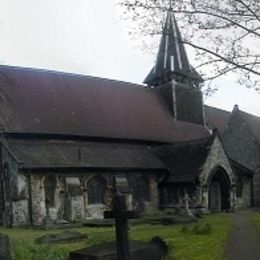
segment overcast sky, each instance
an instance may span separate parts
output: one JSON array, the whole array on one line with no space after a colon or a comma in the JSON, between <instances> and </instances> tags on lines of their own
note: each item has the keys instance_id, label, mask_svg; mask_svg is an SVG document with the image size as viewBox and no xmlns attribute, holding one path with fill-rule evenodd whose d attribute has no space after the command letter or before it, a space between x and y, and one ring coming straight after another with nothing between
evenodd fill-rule
<instances>
[{"instance_id":1,"label":"overcast sky","mask_svg":"<svg viewBox=\"0 0 260 260\"><path fill-rule=\"evenodd\" d=\"M115 0L0 0L0 63L10 65L40 68L78 73L127 81L141 83L154 63L155 55L146 53L135 47L136 43L129 37L125 23L119 19L119 10L115 6ZM234 79L228 78L218 82L220 89L214 96L206 99L205 103L228 110L232 110L234 104L238 104L240 109L260 116L260 95L251 90L235 86Z\"/></svg>"}]
</instances>

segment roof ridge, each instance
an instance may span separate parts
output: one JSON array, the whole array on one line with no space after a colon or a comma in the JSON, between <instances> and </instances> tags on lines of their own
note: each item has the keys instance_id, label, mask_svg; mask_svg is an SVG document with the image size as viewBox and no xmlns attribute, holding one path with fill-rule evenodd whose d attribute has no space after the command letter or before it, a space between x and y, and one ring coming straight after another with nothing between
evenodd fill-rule
<instances>
[{"instance_id":1,"label":"roof ridge","mask_svg":"<svg viewBox=\"0 0 260 260\"><path fill-rule=\"evenodd\" d=\"M233 112L223 109L224 108L220 108L213 106L204 104L204 107L208 107L208 108L217 110L230 114Z\"/></svg>"},{"instance_id":2,"label":"roof ridge","mask_svg":"<svg viewBox=\"0 0 260 260\"><path fill-rule=\"evenodd\" d=\"M54 69L39 68L33 67L28 67L12 65L0 65L0 72L2 68L3 69L15 69L23 71L29 71L42 73L46 73L60 75L75 76L73 77L87 78L99 80L114 82L121 83L125 85L130 85L133 87L140 87L148 89L150 89L145 85L141 83L133 83L128 81L113 79L107 78L105 77L93 76L80 73L71 72L58 70Z\"/></svg>"},{"instance_id":3,"label":"roof ridge","mask_svg":"<svg viewBox=\"0 0 260 260\"><path fill-rule=\"evenodd\" d=\"M258 120L260 120L260 116L256 115L253 114L242 110L239 110L240 112L248 116L256 118Z\"/></svg>"}]
</instances>

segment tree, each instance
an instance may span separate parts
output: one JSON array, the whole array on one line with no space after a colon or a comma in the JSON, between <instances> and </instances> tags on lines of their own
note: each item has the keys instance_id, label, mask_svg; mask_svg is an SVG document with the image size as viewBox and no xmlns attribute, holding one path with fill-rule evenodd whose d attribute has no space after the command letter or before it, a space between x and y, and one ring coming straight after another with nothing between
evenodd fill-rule
<instances>
[{"instance_id":1,"label":"tree","mask_svg":"<svg viewBox=\"0 0 260 260\"><path fill-rule=\"evenodd\" d=\"M145 37L160 34L165 16L170 7L174 12L183 36L183 41L186 45L195 50L195 55L197 64L196 68L208 83L217 78L234 73L236 76L237 82L258 91L260 90L260 0L167 0L120 0L120 4L124 7L124 17L134 21L131 31L140 34Z\"/></svg>"}]
</instances>

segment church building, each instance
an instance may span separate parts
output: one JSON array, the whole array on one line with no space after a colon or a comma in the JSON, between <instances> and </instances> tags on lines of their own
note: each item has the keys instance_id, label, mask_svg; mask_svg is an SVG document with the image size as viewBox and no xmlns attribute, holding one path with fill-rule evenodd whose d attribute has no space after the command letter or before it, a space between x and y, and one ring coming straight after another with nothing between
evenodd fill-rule
<instances>
[{"instance_id":1,"label":"church building","mask_svg":"<svg viewBox=\"0 0 260 260\"><path fill-rule=\"evenodd\" d=\"M191 208L212 212L229 211L237 208L260 204L260 118L244 113L236 105L231 113L204 105L200 84L204 81L189 62L173 12L168 12L155 65L145 79L145 85L140 85L107 79L59 72L8 66L0 66L0 128L1 132L0 151L0 224L7 226L41 226L47 216L55 223L65 220L69 222L83 222L88 219L103 218L104 210L110 209L113 196L117 189L126 195L127 204L130 209L151 213L160 210L184 206L183 197L189 195Z\"/></svg>"}]
</instances>

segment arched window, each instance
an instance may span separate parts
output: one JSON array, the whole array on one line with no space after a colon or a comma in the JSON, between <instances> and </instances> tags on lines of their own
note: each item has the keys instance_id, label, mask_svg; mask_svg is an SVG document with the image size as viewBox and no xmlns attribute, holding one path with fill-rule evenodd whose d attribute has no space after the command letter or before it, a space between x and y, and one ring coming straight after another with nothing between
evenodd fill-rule
<instances>
[{"instance_id":1,"label":"arched window","mask_svg":"<svg viewBox=\"0 0 260 260\"><path fill-rule=\"evenodd\" d=\"M89 204L99 204L103 203L104 199L105 186L105 182L100 178L98 177L94 177L90 179L87 184L88 196L88 200Z\"/></svg>"},{"instance_id":2,"label":"arched window","mask_svg":"<svg viewBox=\"0 0 260 260\"><path fill-rule=\"evenodd\" d=\"M46 206L53 207L55 206L55 194L57 182L56 178L53 176L47 176L44 181L45 196Z\"/></svg>"}]
</instances>

